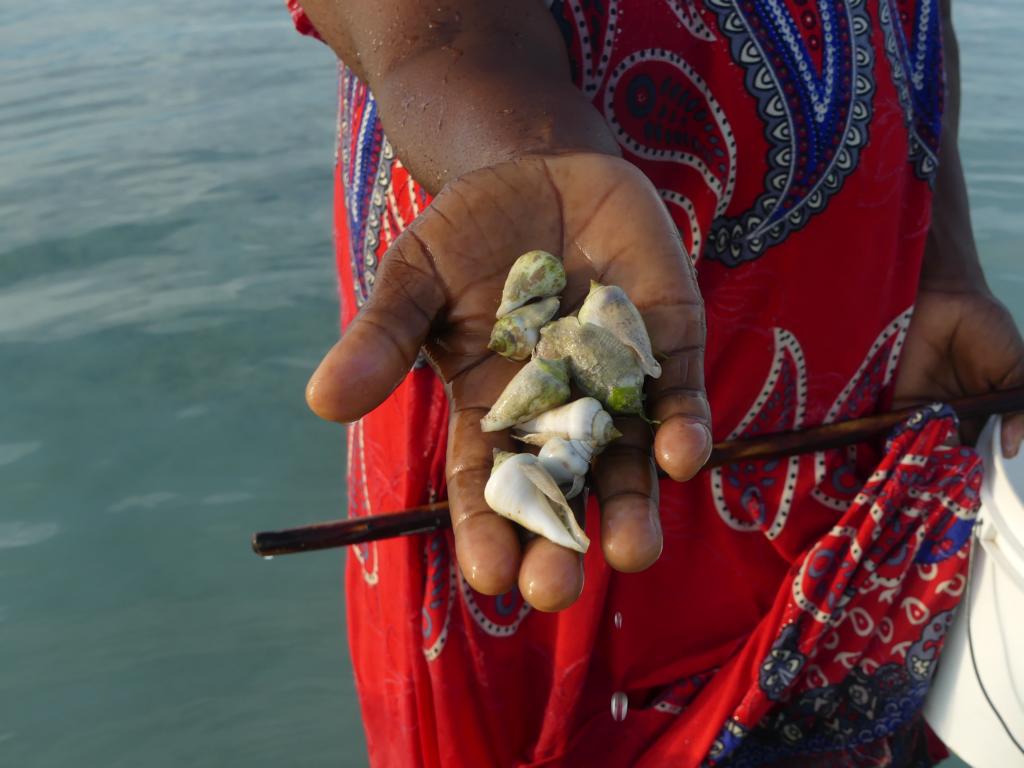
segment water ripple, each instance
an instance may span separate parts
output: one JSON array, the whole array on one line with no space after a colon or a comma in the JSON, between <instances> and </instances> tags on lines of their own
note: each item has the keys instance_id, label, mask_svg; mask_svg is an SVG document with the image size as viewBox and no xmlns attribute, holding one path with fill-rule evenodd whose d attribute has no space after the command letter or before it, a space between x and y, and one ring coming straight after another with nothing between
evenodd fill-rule
<instances>
[{"instance_id":1,"label":"water ripple","mask_svg":"<svg viewBox=\"0 0 1024 768\"><path fill-rule=\"evenodd\" d=\"M0 522L0 550L31 546L41 543L55 536L61 528L58 524L51 522L34 523L19 521Z\"/></svg>"},{"instance_id":2,"label":"water ripple","mask_svg":"<svg viewBox=\"0 0 1024 768\"><path fill-rule=\"evenodd\" d=\"M165 491L159 491L151 493L137 496L128 497L117 502L109 507L107 511L115 513L135 509L150 510L177 498L178 494Z\"/></svg>"},{"instance_id":3,"label":"water ripple","mask_svg":"<svg viewBox=\"0 0 1024 768\"><path fill-rule=\"evenodd\" d=\"M222 493L212 494L205 497L201 500L201 504L205 506L214 506L235 504L247 501L253 498L252 494L244 492L224 492Z\"/></svg>"},{"instance_id":4,"label":"water ripple","mask_svg":"<svg viewBox=\"0 0 1024 768\"><path fill-rule=\"evenodd\" d=\"M143 331L155 334L174 333L212 327L233 319L232 313L270 310L292 306L302 298L323 294L323 268L299 266L220 280L201 269L188 270L160 258L118 259L82 270L67 270L21 281L0 292L0 342L42 342L74 339L114 327L140 326Z\"/></svg>"},{"instance_id":5,"label":"water ripple","mask_svg":"<svg viewBox=\"0 0 1024 768\"><path fill-rule=\"evenodd\" d=\"M35 452L42 446L42 442L38 441L31 441L27 442L0 444L0 466L9 465Z\"/></svg>"}]
</instances>

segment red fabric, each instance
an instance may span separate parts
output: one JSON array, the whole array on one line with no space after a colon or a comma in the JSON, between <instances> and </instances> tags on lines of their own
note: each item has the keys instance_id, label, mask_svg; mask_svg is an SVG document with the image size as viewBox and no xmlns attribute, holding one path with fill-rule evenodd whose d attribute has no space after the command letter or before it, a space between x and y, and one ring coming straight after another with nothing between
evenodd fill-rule
<instances>
[{"instance_id":1,"label":"red fabric","mask_svg":"<svg viewBox=\"0 0 1024 768\"><path fill-rule=\"evenodd\" d=\"M320 38L313 25L297 0L285 0L287 8L290 14L297 31L301 34L311 36L319 40Z\"/></svg>"},{"instance_id":2,"label":"red fabric","mask_svg":"<svg viewBox=\"0 0 1024 768\"><path fill-rule=\"evenodd\" d=\"M951 754L949 750L946 746L930 727L926 725L925 733L926 743L926 748L929 759L936 763L938 763L949 758Z\"/></svg>"},{"instance_id":3,"label":"red fabric","mask_svg":"<svg viewBox=\"0 0 1024 768\"><path fill-rule=\"evenodd\" d=\"M948 415L928 413L895 437L887 452L876 446L715 469L684 485L661 482L665 550L658 563L643 574L610 572L596 546L585 557L586 588L575 606L555 616L532 612L515 592L494 599L475 594L459 576L449 533L374 543L350 552L347 574L349 637L372 763L378 766L685 765L728 760L733 764L908 765L922 750L917 716L947 619L959 596L979 476L973 454L943 447L952 428ZM716 440L798 428L873 412L885 406L910 314L926 234L942 88L938 28L913 11L914 0L880 0L877 15L860 0L706 0L611 0L602 4L554 1L551 10L566 39L577 83L607 117L624 151L656 184L697 264L708 316L707 379ZM342 72L335 222L344 324L370 293L377 264L393 240L430 201L389 149L366 86ZM429 368L418 367L384 404L349 429L349 514L357 516L396 510L443 497L447 409L443 389ZM910 77L905 50L924 51L925 79ZM628 694L629 714L614 723L609 704L615 690ZM592 501L587 512L587 531L596 541L598 511ZM289 4L300 30L312 29L293 1Z\"/></svg>"}]
</instances>

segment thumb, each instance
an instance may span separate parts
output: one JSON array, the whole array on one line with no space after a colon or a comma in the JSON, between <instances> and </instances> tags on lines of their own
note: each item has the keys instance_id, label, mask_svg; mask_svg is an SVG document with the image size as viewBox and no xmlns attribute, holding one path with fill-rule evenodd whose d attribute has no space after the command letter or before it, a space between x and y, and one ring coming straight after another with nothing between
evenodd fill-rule
<instances>
[{"instance_id":1,"label":"thumb","mask_svg":"<svg viewBox=\"0 0 1024 768\"><path fill-rule=\"evenodd\" d=\"M330 421L347 422L357 420L383 402L409 372L435 319L445 305L445 293L425 243L407 230L385 254L373 285L371 298L347 328L341 339L328 353L312 376L307 386L306 397L309 407L320 417Z\"/></svg>"}]
</instances>

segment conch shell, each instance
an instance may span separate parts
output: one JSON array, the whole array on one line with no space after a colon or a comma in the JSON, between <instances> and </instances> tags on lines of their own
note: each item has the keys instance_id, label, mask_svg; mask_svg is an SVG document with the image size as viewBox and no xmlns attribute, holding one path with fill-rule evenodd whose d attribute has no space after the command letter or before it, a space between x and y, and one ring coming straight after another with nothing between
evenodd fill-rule
<instances>
[{"instance_id":1,"label":"conch shell","mask_svg":"<svg viewBox=\"0 0 1024 768\"><path fill-rule=\"evenodd\" d=\"M534 250L523 254L513 264L506 279L503 290L501 303L495 316L499 319L533 299L557 296L566 286L566 276L563 264L558 258L543 250Z\"/></svg>"},{"instance_id":2,"label":"conch shell","mask_svg":"<svg viewBox=\"0 0 1024 768\"><path fill-rule=\"evenodd\" d=\"M537 457L531 454L516 454L496 452L494 466L485 488L485 501L497 513L559 545L584 554L590 545L589 539L579 525L561 490Z\"/></svg>"},{"instance_id":3,"label":"conch shell","mask_svg":"<svg viewBox=\"0 0 1024 768\"><path fill-rule=\"evenodd\" d=\"M559 299L555 296L536 302L527 304L510 312L498 320L493 327L488 348L509 359L520 361L528 358L539 340L539 329L555 315L559 308Z\"/></svg>"},{"instance_id":4,"label":"conch shell","mask_svg":"<svg viewBox=\"0 0 1024 768\"><path fill-rule=\"evenodd\" d=\"M481 421L482 432L492 432L508 428L537 416L566 402L571 394L568 381L568 366L565 360L534 357L510 381L490 410Z\"/></svg>"},{"instance_id":5,"label":"conch shell","mask_svg":"<svg viewBox=\"0 0 1024 768\"><path fill-rule=\"evenodd\" d=\"M566 317L542 327L537 353L547 358L568 358L573 380L585 394L598 399L609 410L616 413L643 414L643 387L644 373L633 351L607 330L591 323L580 323L576 317Z\"/></svg>"},{"instance_id":6,"label":"conch shell","mask_svg":"<svg viewBox=\"0 0 1024 768\"><path fill-rule=\"evenodd\" d=\"M554 436L545 443L538 455L540 462L564 492L567 499L572 499L582 490L585 476L595 452L595 445L587 441L569 440Z\"/></svg>"},{"instance_id":7,"label":"conch shell","mask_svg":"<svg viewBox=\"0 0 1024 768\"><path fill-rule=\"evenodd\" d=\"M653 355L650 339L641 315L621 287L610 285L604 285L591 280L590 291L578 314L579 323L589 323L604 328L635 353L645 374L654 378L661 377L661 367Z\"/></svg>"},{"instance_id":8,"label":"conch shell","mask_svg":"<svg viewBox=\"0 0 1024 768\"><path fill-rule=\"evenodd\" d=\"M554 438L591 444L590 453L595 453L622 434L614 426L611 416L605 411L597 400L591 397L584 397L562 406L542 413L530 420L519 423L516 427L516 433L519 439L529 444L543 446ZM581 455L587 449L581 448Z\"/></svg>"},{"instance_id":9,"label":"conch shell","mask_svg":"<svg viewBox=\"0 0 1024 768\"><path fill-rule=\"evenodd\" d=\"M580 440L568 440L558 437L553 437L544 444L538 455L557 482L563 482L562 476L583 475L588 471L590 461L594 454L593 445ZM559 467L557 472L550 469L552 465Z\"/></svg>"}]
</instances>

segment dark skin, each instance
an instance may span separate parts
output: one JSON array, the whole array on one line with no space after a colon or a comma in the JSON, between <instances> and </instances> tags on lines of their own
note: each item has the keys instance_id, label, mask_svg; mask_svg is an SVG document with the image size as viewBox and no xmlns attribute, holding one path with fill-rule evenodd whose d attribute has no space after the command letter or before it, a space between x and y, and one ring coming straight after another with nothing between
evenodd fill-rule
<instances>
[{"instance_id":1,"label":"dark skin","mask_svg":"<svg viewBox=\"0 0 1024 768\"><path fill-rule=\"evenodd\" d=\"M484 594L501 594L517 583L526 601L550 612L570 606L583 589L582 557L540 538L522 546L514 525L490 511L482 498L494 448L511 448L508 433L481 434L478 421L518 368L485 348L506 272L520 252L544 247L563 258L569 276L562 307L578 307L592 278L621 286L640 308L663 368L662 378L647 385L647 411L660 424L655 431L640 419L617 419L624 436L601 455L592 474L601 509L601 546L608 564L622 572L642 571L656 560L662 549L655 467L682 482L692 477L708 459L711 421L703 380L704 314L696 279L677 231L652 185L640 171L622 159L602 117L571 83L563 41L548 11L536 0L454 0L443 5L407 0L306 0L303 5L323 38L369 85L376 97L385 130L402 161L437 198L386 253L370 300L312 377L306 395L312 410L329 421L353 422L380 404L403 378L422 346L447 387L451 408L447 462L448 489L458 561L469 584ZM970 263L970 256L937 231L940 247L931 247L921 286L922 298L905 347L896 395L904 401L928 400L1013 385L1024 350L1013 323L992 296L952 277L947 285L943 263ZM942 176L936 202L959 233L964 225L967 204L957 161L953 180ZM983 304L997 330L974 317ZM955 294L939 287L957 285Z\"/></svg>"},{"instance_id":2,"label":"dark skin","mask_svg":"<svg viewBox=\"0 0 1024 768\"><path fill-rule=\"evenodd\" d=\"M375 97L386 134L406 167L432 195L467 173L533 154L561 154L575 151L619 155L618 147L603 119L572 83L562 37L549 13L540 2L510 0L427 2L420 0L313 0L302 4L321 35L345 63L369 85Z\"/></svg>"},{"instance_id":3,"label":"dark skin","mask_svg":"<svg viewBox=\"0 0 1024 768\"><path fill-rule=\"evenodd\" d=\"M602 117L571 84L564 44L553 20L540 3L509 0L449 3L445 7L408 0L316 0L304 4L316 27L344 61L354 63L377 97L385 130L403 161L437 198L388 253L376 278L373 297L314 375L307 390L311 408L323 417L340 421L355 420L381 402L405 374L422 345L447 386L451 404L447 476L458 562L471 586L485 594L500 594L517 583L526 600L541 610L558 610L572 603L584 587L580 555L535 538L523 548L514 525L490 511L482 498L494 447L512 447L507 433L482 435L478 421L518 368L485 349L505 274L517 255L541 247L561 255L569 275L563 306L578 305L594 277L622 286L638 306L654 333L653 348L664 357L662 377L648 394L648 412L662 422L655 436L645 422L623 418L618 426L625 434L594 468L602 511L601 545L609 564L622 571L641 571L656 560L662 547L652 449L662 470L683 481L695 475L710 451L710 416L703 385L703 310L695 278L677 232L649 180L623 159Z\"/></svg>"},{"instance_id":4,"label":"dark skin","mask_svg":"<svg viewBox=\"0 0 1024 768\"><path fill-rule=\"evenodd\" d=\"M566 308L580 305L592 278L621 286L633 297L652 332L652 346L662 355L663 376L647 391L650 416L661 421L654 443L660 465L682 480L695 474L710 450L707 402L703 393L703 310L693 274L667 212L641 171L617 157L590 153L549 156L532 155L471 173L450 184L394 245L378 273L372 298L313 377L307 394L314 411L327 418L348 422L373 408L404 376L422 345L447 386L451 407L447 464L448 491L459 563L473 587L488 594L502 593L518 581L521 592L534 606L555 611L574 601L583 585L581 556L539 538L521 550L514 525L490 511L482 498L495 447L516 450L507 432L482 434L479 421L519 367L486 349L506 273L517 255L536 246L562 255L569 279L562 298ZM623 572L644 569L659 556L661 545L649 426L640 419L622 419L617 424L625 434L602 454L594 470L603 513L601 543L608 562ZM634 254L644 254L644 268L638 268ZM624 227L618 215L627 216L633 226Z\"/></svg>"},{"instance_id":5,"label":"dark skin","mask_svg":"<svg viewBox=\"0 0 1024 768\"><path fill-rule=\"evenodd\" d=\"M961 396L1024 385L1024 342L1008 310L991 292L983 274L973 236L966 188L957 145L960 99L959 52L953 29L950 1L943 2L944 50L947 74L947 99L932 215L934 219L928 235L915 310L903 350L894 390L896 405L957 398ZM1024 413L1003 419L1002 442L1007 458L1017 455L1024 435ZM982 424L964 424L964 440L974 442Z\"/></svg>"}]
</instances>

